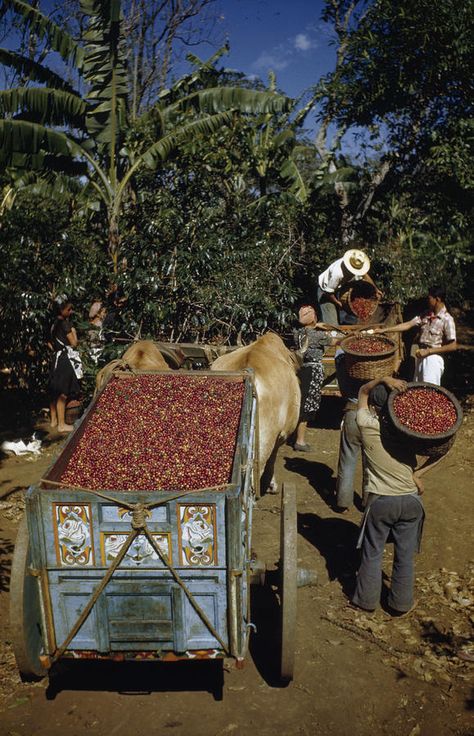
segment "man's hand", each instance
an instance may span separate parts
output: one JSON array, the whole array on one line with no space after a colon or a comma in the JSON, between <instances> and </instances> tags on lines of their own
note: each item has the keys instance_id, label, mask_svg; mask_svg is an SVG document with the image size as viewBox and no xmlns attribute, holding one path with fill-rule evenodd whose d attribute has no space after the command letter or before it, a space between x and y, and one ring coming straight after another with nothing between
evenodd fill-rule
<instances>
[{"instance_id":1,"label":"man's hand","mask_svg":"<svg viewBox=\"0 0 474 736\"><path fill-rule=\"evenodd\" d=\"M407 382L403 380L391 377L388 377L383 379L388 388L402 392L407 389Z\"/></svg>"},{"instance_id":2,"label":"man's hand","mask_svg":"<svg viewBox=\"0 0 474 736\"><path fill-rule=\"evenodd\" d=\"M415 352L415 357L419 359L422 359L432 354L429 348L420 348Z\"/></svg>"},{"instance_id":3,"label":"man's hand","mask_svg":"<svg viewBox=\"0 0 474 736\"><path fill-rule=\"evenodd\" d=\"M375 293L377 298L380 299L382 299L384 295L382 291L378 288L376 287Z\"/></svg>"},{"instance_id":4,"label":"man's hand","mask_svg":"<svg viewBox=\"0 0 474 736\"><path fill-rule=\"evenodd\" d=\"M414 472L413 479L415 484L418 490L418 495L423 495L424 491L424 483Z\"/></svg>"}]
</instances>

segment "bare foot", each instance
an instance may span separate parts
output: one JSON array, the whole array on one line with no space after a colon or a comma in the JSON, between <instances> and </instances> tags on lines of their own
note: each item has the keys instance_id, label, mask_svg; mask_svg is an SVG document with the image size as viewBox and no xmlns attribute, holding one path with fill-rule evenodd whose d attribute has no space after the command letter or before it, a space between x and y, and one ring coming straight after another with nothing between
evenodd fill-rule
<instances>
[{"instance_id":1,"label":"bare foot","mask_svg":"<svg viewBox=\"0 0 474 736\"><path fill-rule=\"evenodd\" d=\"M61 433L67 433L73 431L74 428L73 425L63 424L65 425L58 425L57 427L57 431Z\"/></svg>"},{"instance_id":2,"label":"bare foot","mask_svg":"<svg viewBox=\"0 0 474 736\"><path fill-rule=\"evenodd\" d=\"M58 425L57 419L56 421L51 421L50 424L51 428L56 428Z\"/></svg>"}]
</instances>

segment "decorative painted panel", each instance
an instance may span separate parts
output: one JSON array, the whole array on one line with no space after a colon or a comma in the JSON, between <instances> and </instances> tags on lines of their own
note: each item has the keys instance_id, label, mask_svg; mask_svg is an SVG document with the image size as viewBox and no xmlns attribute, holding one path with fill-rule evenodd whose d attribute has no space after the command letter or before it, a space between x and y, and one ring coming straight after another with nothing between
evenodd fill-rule
<instances>
[{"instance_id":1,"label":"decorative painted panel","mask_svg":"<svg viewBox=\"0 0 474 736\"><path fill-rule=\"evenodd\" d=\"M130 510L126 508L113 505L101 504L100 508L101 520L104 522L121 522L121 521L130 523L132 519L132 514ZM146 511L146 518L147 522L166 522L168 521L166 504Z\"/></svg>"},{"instance_id":2,"label":"decorative painted panel","mask_svg":"<svg viewBox=\"0 0 474 736\"><path fill-rule=\"evenodd\" d=\"M180 564L184 566L199 567L217 565L216 507L212 504L204 505L187 505L177 504L179 549Z\"/></svg>"},{"instance_id":3,"label":"decorative painted panel","mask_svg":"<svg viewBox=\"0 0 474 736\"><path fill-rule=\"evenodd\" d=\"M119 567L135 567L164 566L155 550L149 542L145 535L139 534L134 540L127 551ZM109 565L117 557L129 534L106 533L101 533L101 544L102 564ZM153 533L152 536L160 550L169 563L171 559L171 538L169 533Z\"/></svg>"},{"instance_id":4,"label":"decorative painted panel","mask_svg":"<svg viewBox=\"0 0 474 736\"><path fill-rule=\"evenodd\" d=\"M95 565L93 549L91 517L91 508L89 504L55 504L53 506L54 531L57 561L59 565L70 567L91 567Z\"/></svg>"}]
</instances>

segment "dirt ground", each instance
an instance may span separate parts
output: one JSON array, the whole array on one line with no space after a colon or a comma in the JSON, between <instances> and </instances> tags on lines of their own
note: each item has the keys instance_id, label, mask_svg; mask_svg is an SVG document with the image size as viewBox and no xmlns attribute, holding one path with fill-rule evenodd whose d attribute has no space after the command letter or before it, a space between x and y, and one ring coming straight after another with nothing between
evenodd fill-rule
<instances>
[{"instance_id":1,"label":"dirt ground","mask_svg":"<svg viewBox=\"0 0 474 736\"><path fill-rule=\"evenodd\" d=\"M472 545L472 509L474 505L472 438L474 430L473 402L467 401L464 421L450 455L426 478L426 520L422 550L416 562L418 607L409 618L393 619L381 608L372 616L348 609L346 595L353 587L357 562L354 547L361 512L356 508L341 517L329 505L335 483L340 405L337 399L327 398L317 426L309 430L308 438L315 450L302 456L287 446L281 448L277 463L278 480L296 483L298 511L298 564L317 573L317 584L298 589L298 601L295 678L286 688L278 683L279 601L274 586L253 587L253 620L257 626L243 670L225 663L222 699L218 698L220 671L213 662L117 665L94 663L63 666L49 678L33 684L20 682L9 640L9 575L15 534L22 513L25 488L38 480L62 447L59 437L46 437L40 457L4 457L0 467L0 676L0 736L108 734L221 736L322 734L329 736L465 736L472 733L474 650L471 637L474 620L474 553ZM266 495L257 503L254 514L253 545L258 557L274 569L279 558L279 496ZM384 564L387 584L389 580L392 548L388 547Z\"/></svg>"}]
</instances>

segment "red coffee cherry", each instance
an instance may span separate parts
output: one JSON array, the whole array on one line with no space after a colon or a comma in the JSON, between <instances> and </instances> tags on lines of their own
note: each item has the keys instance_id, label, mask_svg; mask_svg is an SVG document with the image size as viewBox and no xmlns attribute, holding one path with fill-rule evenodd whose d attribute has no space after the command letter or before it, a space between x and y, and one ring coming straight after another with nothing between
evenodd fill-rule
<instances>
[{"instance_id":1,"label":"red coffee cherry","mask_svg":"<svg viewBox=\"0 0 474 736\"><path fill-rule=\"evenodd\" d=\"M374 313L378 303L376 299L373 299L361 297L356 297L351 300L350 304L352 312L362 321L367 321L373 313Z\"/></svg>"},{"instance_id":2,"label":"red coffee cherry","mask_svg":"<svg viewBox=\"0 0 474 736\"><path fill-rule=\"evenodd\" d=\"M355 337L344 343L343 348L347 347L351 352L359 354L377 354L384 353L393 348L393 344L386 339L378 337L365 336L363 337Z\"/></svg>"},{"instance_id":3,"label":"red coffee cherry","mask_svg":"<svg viewBox=\"0 0 474 736\"><path fill-rule=\"evenodd\" d=\"M61 482L92 489L129 490L189 490L223 484L230 481L244 389L244 383L216 377L176 374L163 375L143 375L112 379L101 394L89 418L83 435L80 439L61 478Z\"/></svg>"},{"instance_id":4,"label":"red coffee cherry","mask_svg":"<svg viewBox=\"0 0 474 736\"><path fill-rule=\"evenodd\" d=\"M393 410L399 422L411 430L425 434L432 435L445 433L454 425L457 419L456 408L448 397L435 389L424 387L413 387L396 396L393 401Z\"/></svg>"}]
</instances>

